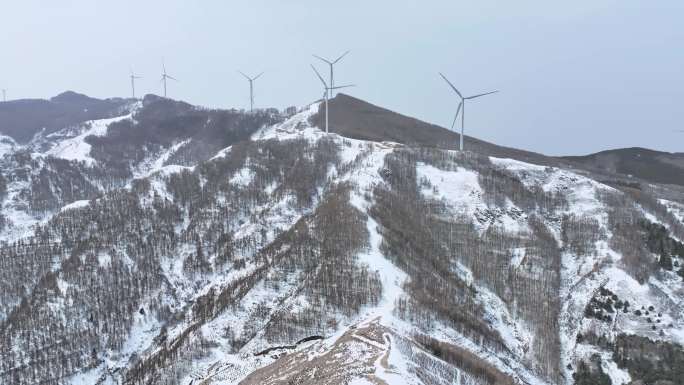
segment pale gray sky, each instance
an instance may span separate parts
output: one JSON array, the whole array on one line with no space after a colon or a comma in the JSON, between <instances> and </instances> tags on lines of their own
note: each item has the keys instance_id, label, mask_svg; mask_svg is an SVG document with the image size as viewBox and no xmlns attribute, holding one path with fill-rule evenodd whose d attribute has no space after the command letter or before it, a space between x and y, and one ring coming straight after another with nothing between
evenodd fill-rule
<instances>
[{"instance_id":1,"label":"pale gray sky","mask_svg":"<svg viewBox=\"0 0 684 385\"><path fill-rule=\"evenodd\" d=\"M256 84L256 105L281 107L306 104L323 94L308 64L319 64L310 55L336 56L348 49L353 51L337 66L336 83L351 82L359 85L348 93L382 106L444 126L449 126L458 101L436 73L441 70L466 94L500 88L502 92L470 103L466 121L467 133L496 143L551 154L582 154L615 147L641 146L670 151L684 151L682 115L684 92L684 0L598 0L556 1L541 0L415 1L394 0L296 1L255 0L245 1L187 1L1 0L0 18L2 57L0 64L0 88L8 88L8 98L49 97L68 89L98 97L129 96L128 67L145 77L138 81L138 93L162 93L159 81L163 56L169 73L181 81L169 85L169 96L197 104L215 107L248 107L248 85L235 71L267 72Z\"/></svg>"}]
</instances>

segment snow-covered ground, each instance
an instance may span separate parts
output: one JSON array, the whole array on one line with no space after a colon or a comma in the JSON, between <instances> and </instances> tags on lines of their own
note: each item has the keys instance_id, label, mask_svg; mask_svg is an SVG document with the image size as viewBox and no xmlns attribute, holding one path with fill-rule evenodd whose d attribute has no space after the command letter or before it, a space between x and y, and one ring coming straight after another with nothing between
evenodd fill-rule
<instances>
[{"instance_id":1,"label":"snow-covered ground","mask_svg":"<svg viewBox=\"0 0 684 385\"><path fill-rule=\"evenodd\" d=\"M90 202L89 200L78 200L64 206L60 209L60 212L68 211L69 210L76 209L88 206Z\"/></svg>"},{"instance_id":2,"label":"snow-covered ground","mask_svg":"<svg viewBox=\"0 0 684 385\"><path fill-rule=\"evenodd\" d=\"M492 164L516 175L526 185L562 195L569 205L553 214L557 218L570 214L595 219L606 236L595 243L596 254L578 256L566 251L562 254L560 295L562 302L560 326L563 368L595 353L601 354L603 368L616 384L628 381L630 376L615 365L610 354L576 342L576 336L590 327L627 331L647 336L684 342L684 312L675 308L666 308L667 298L682 298L681 282L667 276L640 284L622 269L620 262L622 256L609 247L606 207L598 196L601 191L616 191L591 179L568 171L508 159L490 158ZM251 140L277 139L282 141L303 138L312 142L325 138L337 143L344 168L330 170L328 183L349 182L352 186L350 204L366 216L369 246L357 255L357 262L378 273L382 286L382 297L377 305L364 307L355 318L331 315L341 321L337 331L323 340L300 346L287 356L300 354L310 362L332 352L352 359L370 359L370 369L350 381L355 385L383 382L389 384L419 384L411 370L411 357L397 348L400 338L410 338L418 329L394 315L395 303L405 295L402 285L409 277L382 254L380 226L370 215L373 188L384 182L379 172L386 157L402 145L394 143L379 143L350 139L323 132L308 122L320 107L316 102L283 122L257 131ZM210 379L216 384L236 384L257 369L277 364L277 360L269 355L256 357L252 352L269 347L261 330L238 352L231 351L226 326L237 332L252 326L248 313L260 306L275 310L289 308L306 311L309 299L297 292L298 284L294 279L280 283L278 291L260 281L242 300L239 309L224 312L201 327L200 331L205 338L218 344L204 357L197 359L182 384ZM420 162L416 169L420 192L424 197L444 203L448 215L469 216L482 232L489 226L498 226L507 233L528 234L527 213L511 215L522 211L509 200L503 208L486 203L477 171L460 166L447 170ZM472 352L502 372L530 384L545 384L522 361L534 337L525 323L511 315L502 299L492 291L473 280L472 273L463 265L454 263L453 270L475 289L477 302L483 306L485 320L497 330L511 353L505 356L488 350L479 343L438 322L434 325L434 336ZM187 308L210 290L219 290L255 271L258 266L250 262L243 269L218 271L205 276L189 279L183 269L183 260L194 251L189 245L176 255L163 257L161 269L173 294L166 300L177 309ZM584 308L598 289L603 286L634 304L654 304L663 309L662 322L674 324L661 336L651 333L644 322L629 315L619 317L610 325L598 325L584 319ZM267 229L263 243L268 244L281 232L291 227L314 208L295 210L289 195L257 207L236 219L233 235L237 242ZM71 378L71 384L91 384L105 377L108 382L107 371L125 366L132 356L148 353L155 348L153 341L162 326L151 316L136 313L133 329L120 352L108 352L104 365ZM130 114L118 118L97 120L46 138L55 140L47 155L94 164L85 137L103 135L112 122L132 118ZM166 164L172 155L188 142L181 141L144 161L134 172L135 178L149 178L153 189L141 204L150 204L153 193L171 198L164 181L169 175L194 168ZM2 240L15 240L44 218L34 218L12 204L22 186L10 183L2 211L11 218L10 230ZM252 184L255 174L248 159L229 181L238 189ZM189 316L168 330L169 339L178 336L194 322ZM561 247L562 237L558 221L547 220L546 225ZM516 248L511 255L511 266L519 266L525 258L525 248ZM684 222L684 205L665 200L665 205ZM357 331L367 329L382 329L381 340L369 339ZM89 200L72 202L61 208L62 212L88 206ZM14 150L16 145L0 138L0 154ZM494 213L494 220L484 223L476 221L482 212ZM232 151L229 147L218 152L213 159L226 156ZM564 369L567 382L572 382L571 371ZM271 194L278 186L272 186L265 192Z\"/></svg>"},{"instance_id":3,"label":"snow-covered ground","mask_svg":"<svg viewBox=\"0 0 684 385\"><path fill-rule=\"evenodd\" d=\"M27 190L30 186L29 181L19 180L12 180L7 184L5 199L0 202L0 212L7 221L4 227L0 232L0 241L5 241L10 242L28 236L31 232L33 227L37 224L45 221L49 218L49 214L33 214L29 213L29 204L22 195L22 192Z\"/></svg>"},{"instance_id":4,"label":"snow-covered ground","mask_svg":"<svg viewBox=\"0 0 684 385\"><path fill-rule=\"evenodd\" d=\"M684 203L681 203L662 199L661 198L660 203L664 204L668 209L678 220L684 224Z\"/></svg>"},{"instance_id":5,"label":"snow-covered ground","mask_svg":"<svg viewBox=\"0 0 684 385\"><path fill-rule=\"evenodd\" d=\"M378 305L369 307L361 312L349 325L358 328L368 327L374 323L404 335L411 335L414 327L394 316L395 302L404 295L402 284L407 278L406 274L390 262L380 251L381 238L376 221L368 215L367 228L370 238L369 247L358 255L359 263L367 265L369 270L378 273L383 286L382 297ZM344 138L332 134L327 137L337 142L342 151L341 158L345 163L356 162L346 173L332 175L334 181L347 181L354 185L350 199L353 206L367 215L372 204L367 198L374 187L383 182L379 172L386 156L399 146L391 143L372 143ZM446 201L454 211L474 214L478 206L486 207L482 201L482 192L475 172L460 169L455 172L444 171L428 165L420 165L418 170L419 176L425 177L433 184L433 188L424 190L424 194ZM389 384L403 384L412 383L416 380L408 371L406 358L392 348L392 337L387 333L384 344L366 340L360 337L355 338L380 349L385 352L375 360L374 370L367 376L354 378L353 383L365 383L369 381L368 376L382 380ZM502 334L514 349L518 350L530 338L527 331L515 324L508 315L501 313L502 301L492 293L483 288L479 288L480 298L488 310L490 321L501 329ZM285 124L256 133L254 138L306 138L313 140L323 137L324 133L305 124L311 111L306 111ZM501 361L488 354L494 365L516 377L521 370L527 381L533 383L544 383L520 367L514 371ZM464 347L482 355L481 348L474 342L445 331L448 340L462 343ZM341 338L342 334L336 334L320 343L329 348ZM509 228L514 227L517 232L519 227L503 224ZM390 370L380 362L389 363ZM349 330L342 326L340 333Z\"/></svg>"},{"instance_id":6,"label":"snow-covered ground","mask_svg":"<svg viewBox=\"0 0 684 385\"><path fill-rule=\"evenodd\" d=\"M557 213L595 219L599 223L600 231L606 235L595 243L596 253L578 256L566 251L562 256L562 272L561 289L562 307L560 323L563 360L562 366L568 383L572 382L571 371L564 368L568 364L575 366L579 359L588 360L592 353L601 353L603 367L616 384L629 381L629 375L618 368L612 360L612 354L598 351L576 342L576 335L591 330L614 338L618 332L641 335L651 338L682 342L679 336L684 329L684 315L679 305L671 307L666 304L680 302L683 291L681 279L669 278L673 273L652 277L646 284L640 284L624 270L621 263L622 255L611 249L607 240L612 235L608 227L607 206L598 198L601 191L619 194L617 190L588 178L565 170L528 164L516 160L491 158L493 164L515 173L526 185L543 187L544 191L562 194L568 202L567 210ZM584 309L600 287L604 287L633 305L655 305L663 314L658 332L652 330L651 324L632 314L635 309L626 314L616 312L615 318L611 324L584 318ZM560 246L562 242L558 227L551 223L547 226L555 234ZM676 216L678 205L663 201ZM644 211L646 218L659 224L655 215Z\"/></svg>"},{"instance_id":7,"label":"snow-covered ground","mask_svg":"<svg viewBox=\"0 0 684 385\"><path fill-rule=\"evenodd\" d=\"M163 149L159 154L151 154L137 166L133 172L133 176L135 179L139 178L143 178L148 176L163 169L170 157L182 147L189 143L191 139L187 139L176 143L166 149Z\"/></svg>"},{"instance_id":8,"label":"snow-covered ground","mask_svg":"<svg viewBox=\"0 0 684 385\"><path fill-rule=\"evenodd\" d=\"M8 154L14 152L19 147L17 143L10 137L4 135L0 135L0 158L1 158L6 154Z\"/></svg>"},{"instance_id":9,"label":"snow-covered ground","mask_svg":"<svg viewBox=\"0 0 684 385\"><path fill-rule=\"evenodd\" d=\"M87 143L85 139L90 136L102 136L106 135L108 126L113 123L132 118L133 112L126 115L113 118L94 120L88 121L83 123L78 127L70 129L69 134L65 135L64 130L51 134L46 137L48 139L66 136L70 134L76 134L75 136L57 141L52 148L45 152L45 155L51 156L68 160L82 161L89 165L95 164L95 160L90 155L91 146Z\"/></svg>"},{"instance_id":10,"label":"snow-covered ground","mask_svg":"<svg viewBox=\"0 0 684 385\"><path fill-rule=\"evenodd\" d=\"M418 163L416 170L423 196L445 202L449 207L450 214L477 219L472 222L481 232L493 225L509 233L529 233L529 228L526 222L526 215L508 198L504 207L490 206L483 200L484 192L480 185L478 173L472 170L468 170L462 167L457 167L455 171L443 170L428 164Z\"/></svg>"},{"instance_id":11,"label":"snow-covered ground","mask_svg":"<svg viewBox=\"0 0 684 385\"><path fill-rule=\"evenodd\" d=\"M420 163L417 167L417 177L432 187L424 186L422 190L422 194L427 197L445 201L451 205L453 210L458 213L468 217L473 217L478 207L484 205L482 198L483 192L478 180L478 174L473 171L458 167L456 171L444 171L433 166Z\"/></svg>"},{"instance_id":12,"label":"snow-covered ground","mask_svg":"<svg viewBox=\"0 0 684 385\"><path fill-rule=\"evenodd\" d=\"M259 130L252 140L275 139L283 140L304 138L313 142L325 137L336 142L341 151L340 156L344 163L353 163L353 167L342 167L346 172L332 171L329 183L348 182L353 185L350 201L353 206L366 215L374 202L368 200L373 188L383 182L379 172L386 156L401 145L390 143L375 143L343 138L333 134L328 135L308 124L309 117L317 110L317 105L313 105L281 124ZM367 223L370 247L358 254L358 263L366 265L370 271L378 273L383 287L382 296L377 306L368 306L357 316L344 322L335 334L316 344L319 354L324 354L338 344L349 330L362 329L376 325L399 335L410 336L415 331L413 326L394 316L395 303L405 294L401 286L407 278L405 273L390 262L381 252L382 239L376 221L368 214ZM452 211L473 216L477 210L489 209L482 199L482 191L475 172L464 169L445 171L422 163L417 170L419 177L427 178L432 186L423 190L425 196L445 201ZM185 381L212 378L221 384L236 384L255 369L273 364L273 360L244 353L269 347L256 337L238 353L232 353L221 347L214 349L208 357L196 363L196 367ZM371 378L382 380L389 384L419 383L409 372L407 358L393 348L394 340L390 333L385 333L383 343L371 341L358 336L353 338L380 352L373 362L371 374L353 379L357 383L363 383ZM513 351L521 352L529 344L530 336L524 325L518 323L501 308L506 306L496 295L482 287L477 287L479 301L484 304L489 322L497 328ZM481 356L503 372L534 384L544 383L520 364L502 361L495 353L485 351L481 346L448 328L438 328L437 335ZM284 283L278 294L261 285L256 286L241 302L246 309L261 304L268 303L297 288L294 283ZM229 325L236 331L244 327L244 311L239 314L227 312L202 328L204 334L215 341L222 341L218 325ZM526 231L524 220L506 219L497 223L510 231ZM251 171L247 167L237 172L230 182L238 186L251 182ZM306 308L306 298L295 296L280 305ZM245 223L236 233L236 237L256 231L254 224ZM217 157L224 156L230 149L220 151ZM278 220L275 216L268 223Z\"/></svg>"}]
</instances>

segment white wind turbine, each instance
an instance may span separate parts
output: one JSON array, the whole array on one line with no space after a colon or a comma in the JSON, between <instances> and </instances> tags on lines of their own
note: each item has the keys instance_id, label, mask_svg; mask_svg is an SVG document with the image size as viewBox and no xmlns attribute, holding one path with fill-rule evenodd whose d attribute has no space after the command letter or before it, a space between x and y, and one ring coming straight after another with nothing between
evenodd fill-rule
<instances>
[{"instance_id":1,"label":"white wind turbine","mask_svg":"<svg viewBox=\"0 0 684 385\"><path fill-rule=\"evenodd\" d=\"M253 112L254 100L254 89L253 84L255 80L262 76L264 72L262 72L256 76L255 77L251 77L240 71L238 71L240 74L248 80L250 89L250 112Z\"/></svg>"},{"instance_id":2,"label":"white wind turbine","mask_svg":"<svg viewBox=\"0 0 684 385\"><path fill-rule=\"evenodd\" d=\"M463 141L464 143L464 125L465 105L465 101L473 99L487 95L499 92L498 90L479 94L471 96L465 97L461 94L458 90L441 72L440 75L449 85L457 94L461 100L458 106L451 129L452 127L452 131L456 123L460 111L461 114L461 125L460 144L459 148L462 152L464 148Z\"/></svg>"},{"instance_id":3,"label":"white wind turbine","mask_svg":"<svg viewBox=\"0 0 684 385\"><path fill-rule=\"evenodd\" d=\"M333 68L336 63L338 62L350 52L349 50L348 50L334 60L329 60L322 57L314 54L313 56L318 59L328 64L330 68L330 88L325 92L330 92L329 98L330 97L331 98L335 95L332 95L332 90L333 90L335 86L334 81L334 72Z\"/></svg>"},{"instance_id":4,"label":"white wind turbine","mask_svg":"<svg viewBox=\"0 0 684 385\"><path fill-rule=\"evenodd\" d=\"M162 63L163 67L163 71L161 81L163 84L164 96L166 99L167 95L167 79L172 79L170 80L179 81L166 73L165 63L164 62Z\"/></svg>"},{"instance_id":5,"label":"white wind turbine","mask_svg":"<svg viewBox=\"0 0 684 385\"><path fill-rule=\"evenodd\" d=\"M130 74L131 88L132 94L132 98L134 99L136 98L135 91L135 80L138 79L142 78L142 77L135 75L132 69L131 68Z\"/></svg>"},{"instance_id":6,"label":"white wind turbine","mask_svg":"<svg viewBox=\"0 0 684 385\"><path fill-rule=\"evenodd\" d=\"M325 117L325 130L327 134L329 131L329 95L332 90L350 87L352 87L355 85L347 85L330 87L312 64L311 67L324 86L325 112L326 110Z\"/></svg>"}]
</instances>

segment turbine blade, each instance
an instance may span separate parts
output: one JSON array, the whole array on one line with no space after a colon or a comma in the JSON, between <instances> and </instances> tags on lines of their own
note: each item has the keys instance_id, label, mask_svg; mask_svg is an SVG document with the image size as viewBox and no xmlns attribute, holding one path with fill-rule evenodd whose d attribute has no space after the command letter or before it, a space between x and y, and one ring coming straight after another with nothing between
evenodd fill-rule
<instances>
[{"instance_id":1,"label":"turbine blade","mask_svg":"<svg viewBox=\"0 0 684 385\"><path fill-rule=\"evenodd\" d=\"M329 64L334 64L328 60L317 55L313 54L312 56Z\"/></svg>"},{"instance_id":2,"label":"turbine blade","mask_svg":"<svg viewBox=\"0 0 684 385\"><path fill-rule=\"evenodd\" d=\"M459 96L459 97L463 99L463 97L462 95L452 83L440 72L439 74L449 85Z\"/></svg>"},{"instance_id":3,"label":"turbine blade","mask_svg":"<svg viewBox=\"0 0 684 385\"><path fill-rule=\"evenodd\" d=\"M172 80L177 81L179 80L169 75L166 75L166 77Z\"/></svg>"},{"instance_id":4,"label":"turbine blade","mask_svg":"<svg viewBox=\"0 0 684 385\"><path fill-rule=\"evenodd\" d=\"M317 76L323 84L326 89L328 89L328 85L327 84L323 78L313 65L311 63L311 67Z\"/></svg>"},{"instance_id":5,"label":"turbine blade","mask_svg":"<svg viewBox=\"0 0 684 385\"><path fill-rule=\"evenodd\" d=\"M493 91L484 93L471 96L464 98L464 99L468 100L476 98L483 96L492 94L500 92L497 90L495 91Z\"/></svg>"},{"instance_id":6,"label":"turbine blade","mask_svg":"<svg viewBox=\"0 0 684 385\"><path fill-rule=\"evenodd\" d=\"M337 86L329 88L329 89L333 90L343 88L354 87L357 85L351 84L349 85L347 85Z\"/></svg>"},{"instance_id":7,"label":"turbine blade","mask_svg":"<svg viewBox=\"0 0 684 385\"><path fill-rule=\"evenodd\" d=\"M457 121L458 117L462 107L463 103L462 101L461 103L459 103L456 114L455 113L454 119L452 123L451 129L453 130Z\"/></svg>"},{"instance_id":8,"label":"turbine blade","mask_svg":"<svg viewBox=\"0 0 684 385\"><path fill-rule=\"evenodd\" d=\"M262 76L264 73L265 72L261 72L261 73L257 75L257 76L252 79L253 80L255 80Z\"/></svg>"},{"instance_id":9,"label":"turbine blade","mask_svg":"<svg viewBox=\"0 0 684 385\"><path fill-rule=\"evenodd\" d=\"M244 73L242 71L238 70L237 72L239 72L242 76L246 78L246 79L251 81L252 79Z\"/></svg>"},{"instance_id":10,"label":"turbine blade","mask_svg":"<svg viewBox=\"0 0 684 385\"><path fill-rule=\"evenodd\" d=\"M339 57L335 60L334 59L333 64L337 63L339 61L344 57L351 51L349 50L348 50Z\"/></svg>"}]
</instances>

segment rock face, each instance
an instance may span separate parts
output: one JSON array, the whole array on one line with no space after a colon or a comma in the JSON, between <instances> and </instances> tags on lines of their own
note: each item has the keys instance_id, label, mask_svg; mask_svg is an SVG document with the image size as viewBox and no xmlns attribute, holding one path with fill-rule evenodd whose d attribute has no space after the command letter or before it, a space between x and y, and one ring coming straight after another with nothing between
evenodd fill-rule
<instances>
[{"instance_id":1,"label":"rock face","mask_svg":"<svg viewBox=\"0 0 684 385\"><path fill-rule=\"evenodd\" d=\"M119 115L81 121L24 142L8 140L0 161L0 384L564 384L681 383L684 329L684 204L677 185L650 183L558 159L472 140L473 151L461 153L449 149L455 135L432 125L423 136L408 132L426 124L340 94L331 104L331 135L318 130L319 104L281 114L273 110L253 112L209 110L154 96L122 105ZM63 94L58 103L82 103L84 96Z\"/></svg>"}]
</instances>

